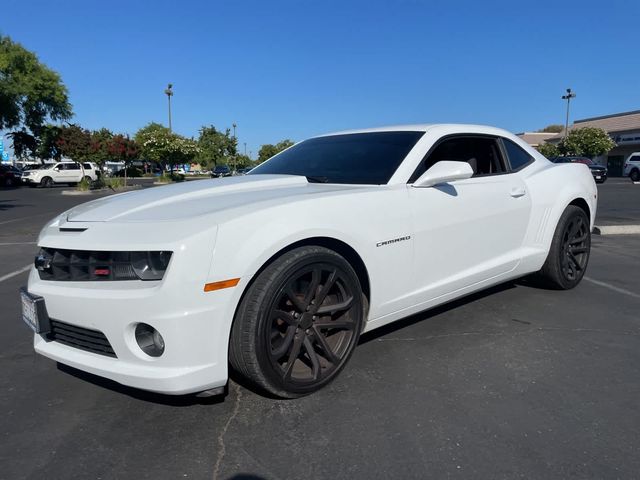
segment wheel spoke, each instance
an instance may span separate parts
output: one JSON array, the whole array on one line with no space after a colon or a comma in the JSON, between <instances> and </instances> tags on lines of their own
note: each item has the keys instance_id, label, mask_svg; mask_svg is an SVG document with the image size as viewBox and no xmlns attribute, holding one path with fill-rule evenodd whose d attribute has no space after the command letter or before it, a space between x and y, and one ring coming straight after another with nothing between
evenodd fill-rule
<instances>
[{"instance_id":1,"label":"wheel spoke","mask_svg":"<svg viewBox=\"0 0 640 480\"><path fill-rule=\"evenodd\" d=\"M314 299L315 310L313 311L314 315L321 306L329 292L335 283L337 278L337 270L334 269L329 276L326 283L322 287Z\"/></svg>"},{"instance_id":2,"label":"wheel spoke","mask_svg":"<svg viewBox=\"0 0 640 480\"><path fill-rule=\"evenodd\" d=\"M282 337L282 341L280 345L276 348L271 350L271 354L274 359L278 360L287 353L292 343L296 330L296 326L289 326L284 337Z\"/></svg>"},{"instance_id":3,"label":"wheel spoke","mask_svg":"<svg viewBox=\"0 0 640 480\"><path fill-rule=\"evenodd\" d=\"M327 314L333 314L339 311L347 310L352 306L353 302L353 297L350 297L342 302L334 304L322 306L317 309L316 313L320 315Z\"/></svg>"},{"instance_id":4,"label":"wheel spoke","mask_svg":"<svg viewBox=\"0 0 640 480\"><path fill-rule=\"evenodd\" d=\"M336 365L340 359L336 356L331 348L328 344L323 334L316 328L314 328L315 336L314 334L314 339L323 351L323 356L326 360L332 364Z\"/></svg>"},{"instance_id":5,"label":"wheel spoke","mask_svg":"<svg viewBox=\"0 0 640 480\"><path fill-rule=\"evenodd\" d=\"M587 251L587 247L572 247L571 249L570 247L570 252L574 253L572 254L577 254L586 253Z\"/></svg>"},{"instance_id":6,"label":"wheel spoke","mask_svg":"<svg viewBox=\"0 0 640 480\"><path fill-rule=\"evenodd\" d=\"M332 328L339 329L343 329L352 330L354 326L353 322L349 320L328 320L324 321L320 320L315 322L314 321L314 326L320 329Z\"/></svg>"},{"instance_id":7,"label":"wheel spoke","mask_svg":"<svg viewBox=\"0 0 640 480\"><path fill-rule=\"evenodd\" d=\"M292 347L288 357L284 374L284 378L287 379L291 378L291 374L295 363L300 353L304 338L304 335L298 334L296 337L295 335Z\"/></svg>"},{"instance_id":8,"label":"wheel spoke","mask_svg":"<svg viewBox=\"0 0 640 480\"><path fill-rule=\"evenodd\" d=\"M311 340L305 336L303 343L306 352L312 365L312 371L313 379L316 380L319 378L321 368L318 356L313 347Z\"/></svg>"},{"instance_id":9,"label":"wheel spoke","mask_svg":"<svg viewBox=\"0 0 640 480\"><path fill-rule=\"evenodd\" d=\"M305 312L306 306L302 300L296 295L291 286L290 284L285 290L285 293L296 309L297 309L301 312Z\"/></svg>"},{"instance_id":10,"label":"wheel spoke","mask_svg":"<svg viewBox=\"0 0 640 480\"><path fill-rule=\"evenodd\" d=\"M583 242L587 239L587 235L586 233L578 237L576 237L572 239L568 242L571 245L578 244Z\"/></svg>"},{"instance_id":11,"label":"wheel spoke","mask_svg":"<svg viewBox=\"0 0 640 480\"><path fill-rule=\"evenodd\" d=\"M280 310L274 310L272 316L272 321L280 319L281 320L282 320L289 325L295 325L296 323L295 319L293 317L290 313Z\"/></svg>"},{"instance_id":12,"label":"wheel spoke","mask_svg":"<svg viewBox=\"0 0 640 480\"><path fill-rule=\"evenodd\" d=\"M580 263L573 253L570 250L569 255L570 263L571 263L575 266L575 270L578 271L582 269Z\"/></svg>"},{"instance_id":13,"label":"wheel spoke","mask_svg":"<svg viewBox=\"0 0 640 480\"><path fill-rule=\"evenodd\" d=\"M321 271L318 267L312 271L312 278L307 292L304 299L304 308L306 309L314 298L316 296L318 288L320 284L321 278Z\"/></svg>"}]
</instances>

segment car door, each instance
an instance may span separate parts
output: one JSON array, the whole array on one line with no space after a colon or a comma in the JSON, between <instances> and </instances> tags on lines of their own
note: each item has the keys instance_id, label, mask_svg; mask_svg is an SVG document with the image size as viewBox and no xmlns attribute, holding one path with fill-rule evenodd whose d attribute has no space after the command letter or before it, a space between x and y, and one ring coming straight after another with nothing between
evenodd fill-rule
<instances>
[{"instance_id":1,"label":"car door","mask_svg":"<svg viewBox=\"0 0 640 480\"><path fill-rule=\"evenodd\" d=\"M497 137L473 135L455 135L443 139L436 143L412 178L414 180L436 162L443 160L467 161L475 172L473 177L427 188L409 188L414 240L414 279L416 303L423 303L494 277L506 274L517 266L521 257L521 249L529 220L531 201L521 174L510 170L501 140Z\"/></svg>"}]
</instances>

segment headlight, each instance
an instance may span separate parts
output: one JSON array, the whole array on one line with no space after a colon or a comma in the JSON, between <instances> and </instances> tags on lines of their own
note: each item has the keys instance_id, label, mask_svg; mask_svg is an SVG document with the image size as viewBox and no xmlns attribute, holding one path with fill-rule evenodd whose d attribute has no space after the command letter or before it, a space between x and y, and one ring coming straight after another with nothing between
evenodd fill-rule
<instances>
[{"instance_id":1,"label":"headlight","mask_svg":"<svg viewBox=\"0 0 640 480\"><path fill-rule=\"evenodd\" d=\"M136 275L142 280L161 280L169 264L172 252L168 251L150 251L148 252L131 252L131 264Z\"/></svg>"}]
</instances>

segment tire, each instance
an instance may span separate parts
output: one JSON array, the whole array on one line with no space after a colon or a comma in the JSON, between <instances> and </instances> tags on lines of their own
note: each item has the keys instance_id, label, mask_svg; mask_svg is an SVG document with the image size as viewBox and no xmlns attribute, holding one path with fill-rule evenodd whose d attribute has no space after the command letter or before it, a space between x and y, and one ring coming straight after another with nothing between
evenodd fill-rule
<instances>
[{"instance_id":1,"label":"tire","mask_svg":"<svg viewBox=\"0 0 640 480\"><path fill-rule=\"evenodd\" d=\"M563 213L556 227L548 256L540 272L544 284L551 288L564 290L571 289L578 285L583 277L587 267L590 253L591 237L589 219L584 210L576 206L569 205Z\"/></svg>"},{"instance_id":2,"label":"tire","mask_svg":"<svg viewBox=\"0 0 640 480\"><path fill-rule=\"evenodd\" d=\"M235 316L230 338L229 359L232 367L252 384L275 396L283 398L295 398L315 392L330 383L344 367L356 347L364 320L365 304L359 280L350 264L336 252L320 246L303 246L287 252L272 262L259 274L246 291Z\"/></svg>"},{"instance_id":3,"label":"tire","mask_svg":"<svg viewBox=\"0 0 640 480\"><path fill-rule=\"evenodd\" d=\"M51 177L45 176L47 177L42 178L40 182L40 185L44 188L51 188L53 185L53 181Z\"/></svg>"},{"instance_id":4,"label":"tire","mask_svg":"<svg viewBox=\"0 0 640 480\"><path fill-rule=\"evenodd\" d=\"M15 184L14 183L12 178L6 178L4 182L4 186L7 187L11 187Z\"/></svg>"},{"instance_id":5,"label":"tire","mask_svg":"<svg viewBox=\"0 0 640 480\"><path fill-rule=\"evenodd\" d=\"M640 170L636 169L633 169L630 173L629 177L633 182L637 182L640 181Z\"/></svg>"}]
</instances>

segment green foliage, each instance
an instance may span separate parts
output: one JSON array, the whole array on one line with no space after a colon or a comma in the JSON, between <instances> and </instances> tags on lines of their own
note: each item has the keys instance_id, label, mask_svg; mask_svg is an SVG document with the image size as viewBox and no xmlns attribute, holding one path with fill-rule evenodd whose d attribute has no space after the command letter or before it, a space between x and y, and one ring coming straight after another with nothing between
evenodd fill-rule
<instances>
[{"instance_id":1,"label":"green foliage","mask_svg":"<svg viewBox=\"0 0 640 480\"><path fill-rule=\"evenodd\" d=\"M254 166L254 163L248 155L240 154L238 154L235 159L236 163L235 164L237 169L250 167Z\"/></svg>"},{"instance_id":2,"label":"green foliage","mask_svg":"<svg viewBox=\"0 0 640 480\"><path fill-rule=\"evenodd\" d=\"M537 150L543 155L548 158L559 156L560 154L558 147L556 145L548 143L543 143L539 145L538 144Z\"/></svg>"},{"instance_id":3,"label":"green foliage","mask_svg":"<svg viewBox=\"0 0 640 480\"><path fill-rule=\"evenodd\" d=\"M75 124L61 127L56 142L57 149L62 156L66 157L78 162L83 162L88 161L91 154L91 132Z\"/></svg>"},{"instance_id":4,"label":"green foliage","mask_svg":"<svg viewBox=\"0 0 640 480\"><path fill-rule=\"evenodd\" d=\"M91 188L92 184L87 178L83 178L77 185L77 190L82 191L87 191Z\"/></svg>"},{"instance_id":5,"label":"green foliage","mask_svg":"<svg viewBox=\"0 0 640 480\"><path fill-rule=\"evenodd\" d=\"M166 183L181 182L185 180L185 176L181 174L175 173L164 172L158 178L158 182L161 183Z\"/></svg>"},{"instance_id":6,"label":"green foliage","mask_svg":"<svg viewBox=\"0 0 640 480\"><path fill-rule=\"evenodd\" d=\"M564 130L564 126L560 124L552 124L547 126L542 129L538 130L538 132L558 133L563 131Z\"/></svg>"},{"instance_id":7,"label":"green foliage","mask_svg":"<svg viewBox=\"0 0 640 480\"><path fill-rule=\"evenodd\" d=\"M90 147L88 156L88 160L96 163L101 166L113 157L110 152L110 145L114 137L113 132L106 128L90 132Z\"/></svg>"},{"instance_id":8,"label":"green foliage","mask_svg":"<svg viewBox=\"0 0 640 480\"><path fill-rule=\"evenodd\" d=\"M213 165L228 164L233 164L236 156L237 158L237 139L232 136L228 128L224 133L219 131L212 125L210 126L203 126L200 130L197 142L199 148L199 152L195 159L199 163L203 166L210 167Z\"/></svg>"},{"instance_id":9,"label":"green foliage","mask_svg":"<svg viewBox=\"0 0 640 480\"><path fill-rule=\"evenodd\" d=\"M47 119L58 121L69 119L72 115L72 108L69 102L67 90L61 80L59 75L40 62L35 54L27 50L19 44L12 41L9 37L0 35L0 130L11 129L22 126L33 132L44 124Z\"/></svg>"},{"instance_id":10,"label":"green foliage","mask_svg":"<svg viewBox=\"0 0 640 480\"><path fill-rule=\"evenodd\" d=\"M20 130L9 133L8 135L12 140L12 144L15 156L20 159L33 158L37 158L43 161L51 159L56 160L60 159L61 153L57 146L57 142L60 134L60 127L53 125L44 125L35 129L35 133L30 133L24 128Z\"/></svg>"},{"instance_id":11,"label":"green foliage","mask_svg":"<svg viewBox=\"0 0 640 480\"><path fill-rule=\"evenodd\" d=\"M109 178L104 178L103 182L105 187L116 189L121 189L124 185L124 180L123 178L115 177L107 177Z\"/></svg>"},{"instance_id":12,"label":"green foliage","mask_svg":"<svg viewBox=\"0 0 640 480\"><path fill-rule=\"evenodd\" d=\"M294 142L288 139L286 139L274 145L272 144L268 144L262 145L258 153L257 163L261 163L267 160L275 155L280 152L293 145L294 145Z\"/></svg>"},{"instance_id":13,"label":"green foliage","mask_svg":"<svg viewBox=\"0 0 640 480\"><path fill-rule=\"evenodd\" d=\"M563 155L570 155L585 156L591 158L604 154L612 149L617 145L603 129L593 127L573 128L568 134L566 138L561 141L558 148Z\"/></svg>"},{"instance_id":14,"label":"green foliage","mask_svg":"<svg viewBox=\"0 0 640 480\"><path fill-rule=\"evenodd\" d=\"M135 140L139 145L143 159L157 162L163 165L173 165L190 163L200 152L200 148L197 142L186 138L171 132L167 129L158 124L151 123L136 133Z\"/></svg>"}]
</instances>

